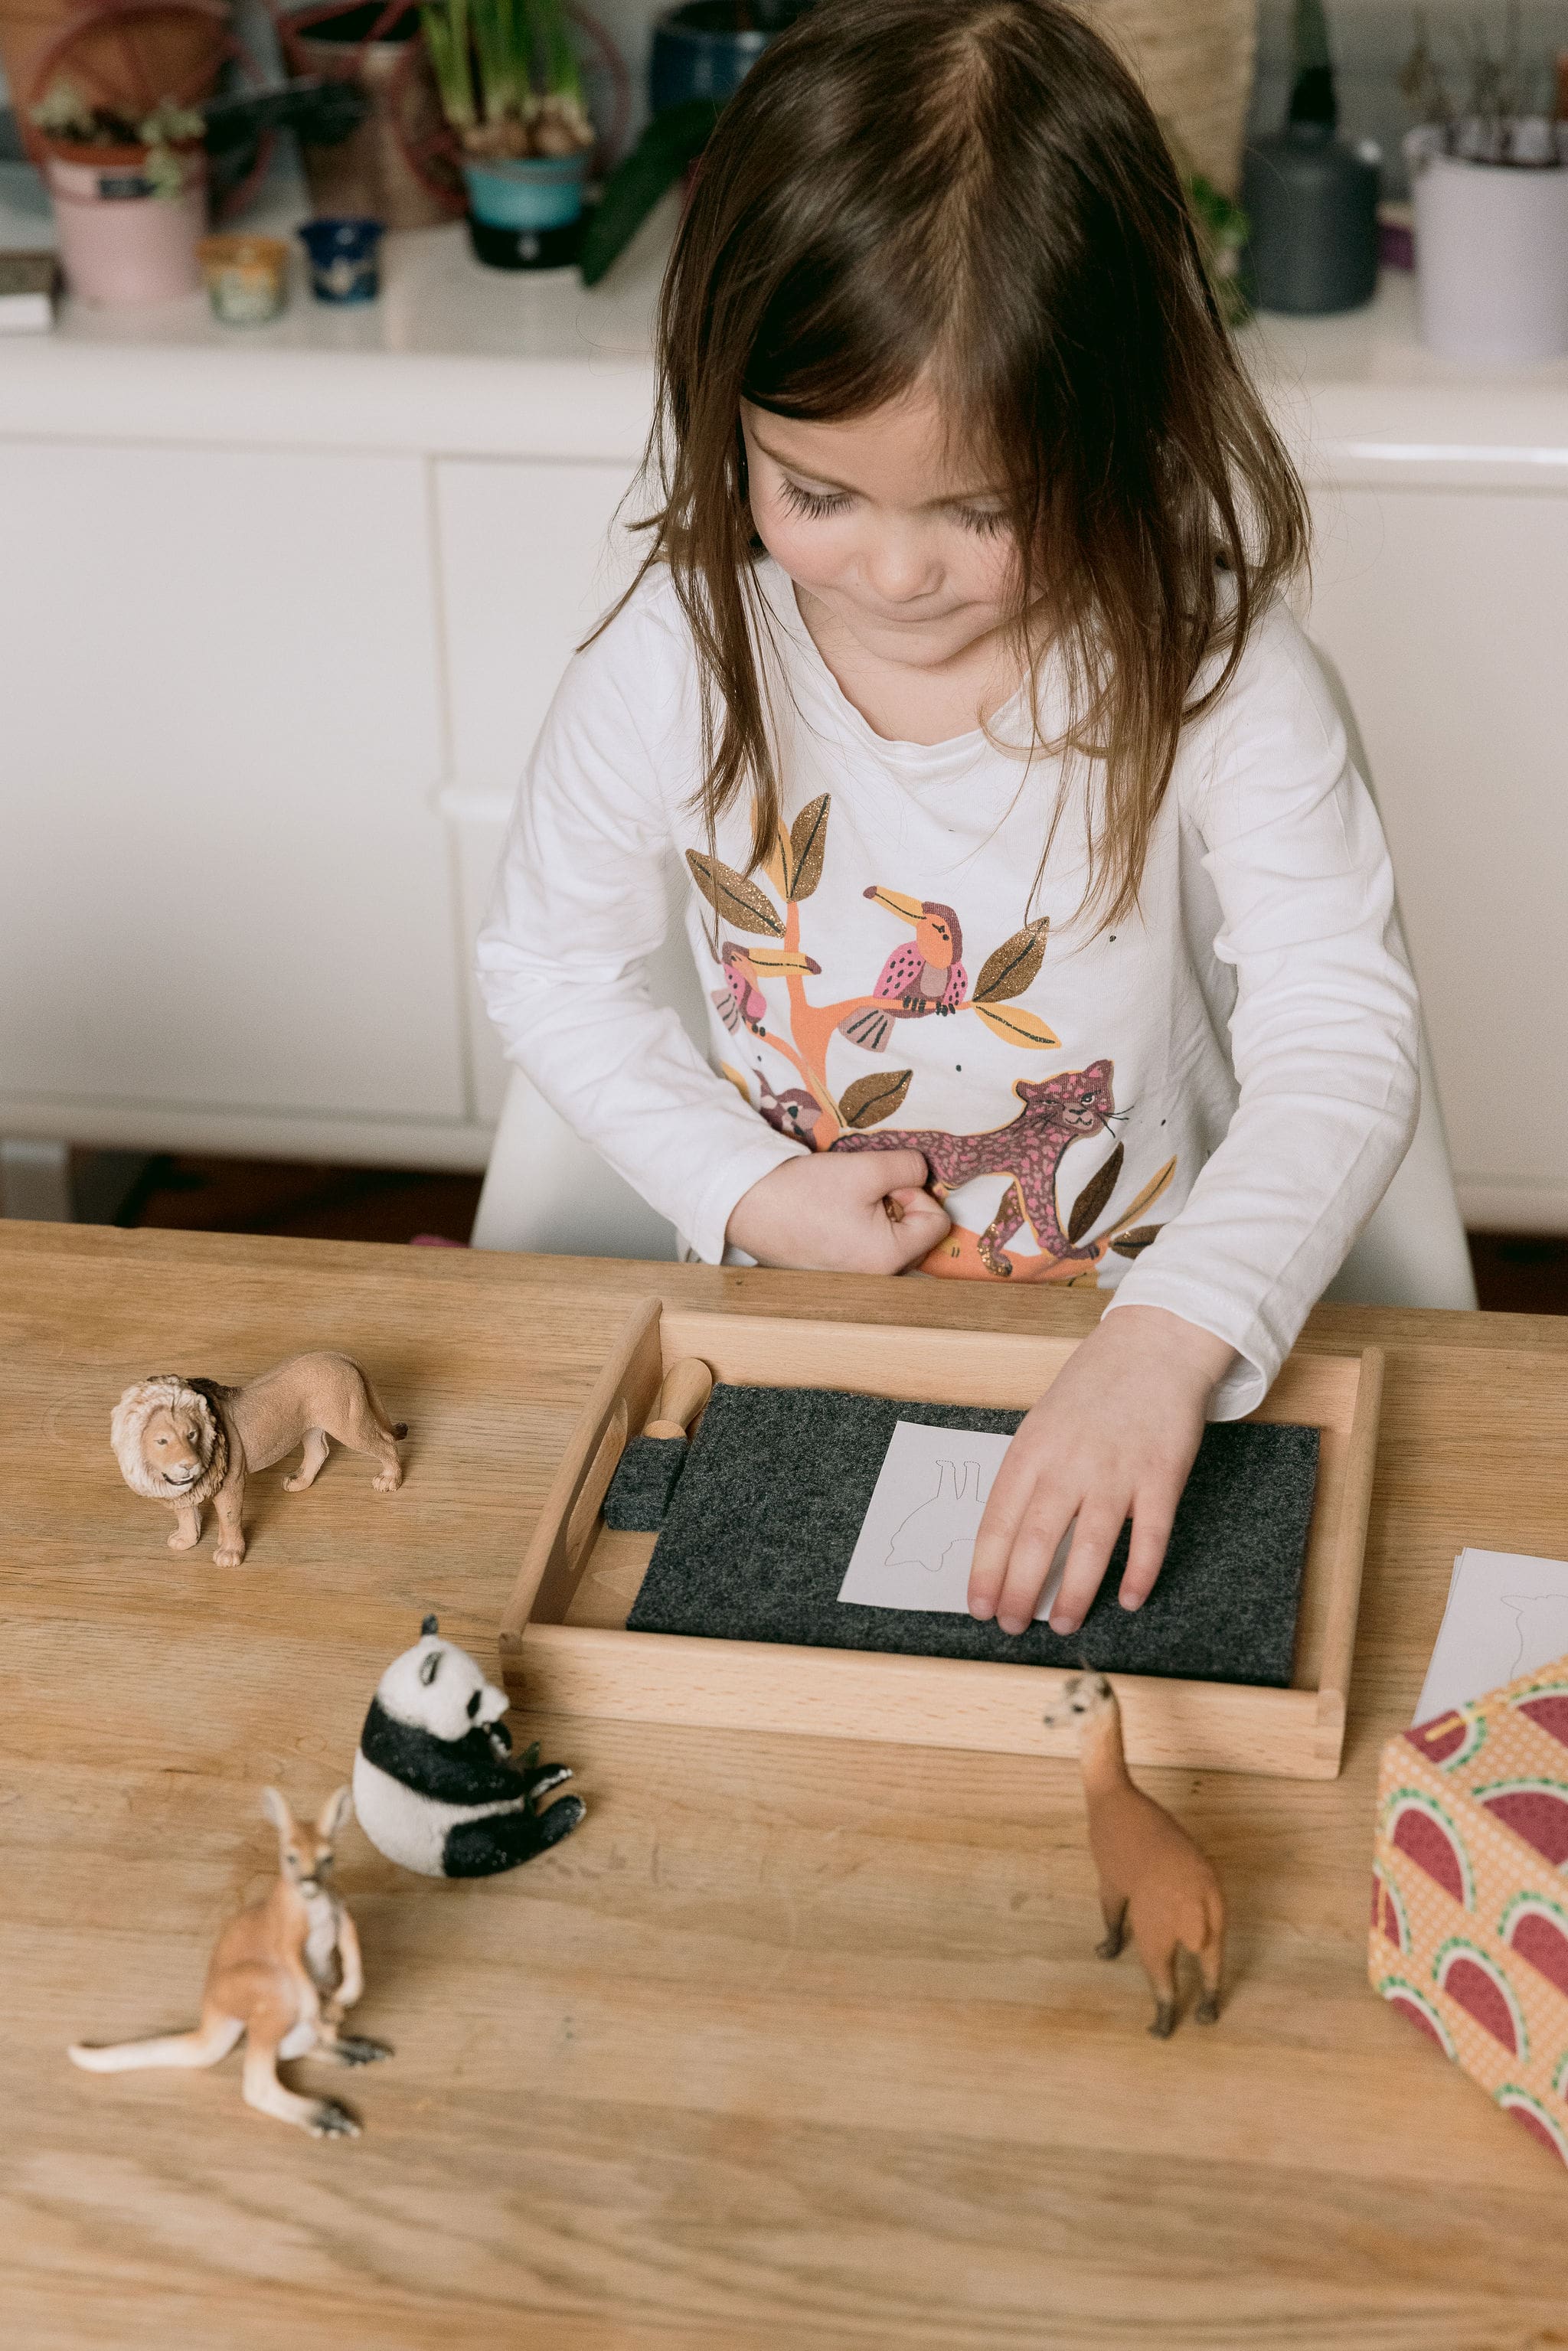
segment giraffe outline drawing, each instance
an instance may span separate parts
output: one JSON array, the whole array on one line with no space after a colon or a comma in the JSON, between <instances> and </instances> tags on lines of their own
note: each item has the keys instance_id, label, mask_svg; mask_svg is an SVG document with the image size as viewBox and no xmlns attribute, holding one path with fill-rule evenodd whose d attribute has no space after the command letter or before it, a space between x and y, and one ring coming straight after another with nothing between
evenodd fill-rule
<instances>
[{"instance_id":1,"label":"giraffe outline drawing","mask_svg":"<svg viewBox=\"0 0 1568 2351\"><path fill-rule=\"evenodd\" d=\"M971 1556L988 1489L978 1459L940 1458L937 1463L936 1490L922 1499L893 1532L883 1565L894 1573L915 1565L934 1575L947 1567L951 1552L959 1547Z\"/></svg>"}]
</instances>

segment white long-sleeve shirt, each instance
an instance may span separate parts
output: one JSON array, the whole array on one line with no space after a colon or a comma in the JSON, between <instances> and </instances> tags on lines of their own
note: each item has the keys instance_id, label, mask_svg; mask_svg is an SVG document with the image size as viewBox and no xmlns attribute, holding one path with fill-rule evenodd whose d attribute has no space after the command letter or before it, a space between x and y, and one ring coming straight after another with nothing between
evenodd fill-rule
<instances>
[{"instance_id":1,"label":"white long-sleeve shirt","mask_svg":"<svg viewBox=\"0 0 1568 2351\"><path fill-rule=\"evenodd\" d=\"M789 580L766 559L758 576L775 627L781 780L793 847L746 879L750 820L735 810L719 828L715 867L692 799L702 778L695 654L668 576L656 572L564 675L522 785L478 954L479 983L507 1051L549 1103L712 1263L722 1259L728 1214L753 1183L810 1140L849 1149L921 1148L956 1228L924 1268L936 1275L1114 1285L1113 1304L1157 1304L1227 1340L1239 1357L1210 1408L1228 1418L1257 1404L1403 1157L1417 1114L1417 1014L1381 829L1309 646L1283 606L1263 616L1220 702L1186 729L1151 843L1136 915L1102 931L1078 914L1086 880L1082 811L1092 768L1026 753L1022 696L984 731L931 747L882 739L843 696L801 622ZM648 990L643 964L664 940L670 851L695 856L685 925L712 1006L706 1053ZM1065 813L1040 875L1049 814L1065 788Z\"/></svg>"}]
</instances>

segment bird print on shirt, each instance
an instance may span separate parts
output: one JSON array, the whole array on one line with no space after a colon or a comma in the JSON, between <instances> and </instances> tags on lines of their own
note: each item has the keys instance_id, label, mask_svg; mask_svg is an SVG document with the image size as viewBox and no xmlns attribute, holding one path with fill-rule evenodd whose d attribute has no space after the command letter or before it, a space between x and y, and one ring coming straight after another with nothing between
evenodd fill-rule
<instances>
[{"instance_id":1,"label":"bird print on shirt","mask_svg":"<svg viewBox=\"0 0 1568 2351\"><path fill-rule=\"evenodd\" d=\"M694 883L725 932L741 932L745 939L710 935L721 982L710 998L731 1038L752 1040L756 1081L726 1064L723 1071L771 1127L813 1150L921 1150L938 1199L983 1174L1007 1176L1000 1205L979 1233L958 1223L921 1268L950 1278L1092 1282L1109 1250L1131 1259L1151 1244L1160 1228L1135 1224L1171 1183L1176 1161L1169 1160L1102 1233L1092 1235L1119 1185L1124 1157L1109 1060L1040 1080L1019 1080L1012 1090L1024 1108L998 1128L970 1134L891 1125L915 1079L914 1069L874 1069L834 1088L827 1073L834 1039L880 1060L901 1023L971 1015L1008 1045L1030 1054L1062 1050L1053 1029L1019 1001L1041 974L1050 921L1033 916L988 956L972 985L964 963L963 927L956 906L876 883L861 893L873 907L908 925L913 935L885 954L868 990L826 1005L811 1002L805 987L822 968L800 946L801 908L821 883L831 799L824 794L779 828L759 872L779 902L755 878L693 849L685 854ZM1103 1132L1113 1146L1063 1217L1055 1197L1058 1169L1071 1144ZM779 1087L757 1048L778 1054L799 1081ZM1027 1226L1036 1251L1018 1256L1007 1245ZM788 1008L775 1010L778 982L783 982Z\"/></svg>"},{"instance_id":2,"label":"bird print on shirt","mask_svg":"<svg viewBox=\"0 0 1568 2351\"><path fill-rule=\"evenodd\" d=\"M873 989L874 1003L856 1008L840 1023L839 1034L871 1051L881 1051L887 1044L894 1019L949 1014L963 1007L968 980L962 960L962 935L958 916L952 907L874 885L864 890L863 896L913 926L915 937L895 946L884 961Z\"/></svg>"},{"instance_id":3,"label":"bird print on shirt","mask_svg":"<svg viewBox=\"0 0 1568 2351\"><path fill-rule=\"evenodd\" d=\"M724 944L721 960L725 986L711 998L727 1029L734 1035L742 1026L760 1036L768 1009L768 1001L760 984L765 977L782 972L794 971L820 975L821 966L810 957L777 951L747 949L732 942Z\"/></svg>"}]
</instances>

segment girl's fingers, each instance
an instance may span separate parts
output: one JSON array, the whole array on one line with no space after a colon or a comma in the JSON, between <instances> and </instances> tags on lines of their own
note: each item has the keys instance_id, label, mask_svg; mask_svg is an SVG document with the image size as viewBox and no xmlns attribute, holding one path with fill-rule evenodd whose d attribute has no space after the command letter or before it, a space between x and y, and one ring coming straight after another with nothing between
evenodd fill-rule
<instances>
[{"instance_id":1,"label":"girl's fingers","mask_svg":"<svg viewBox=\"0 0 1568 2351\"><path fill-rule=\"evenodd\" d=\"M1124 1608L1131 1610L1141 1607L1154 1587L1163 1565L1180 1489L1175 1494L1139 1495L1134 1504L1128 1560L1121 1583L1119 1600Z\"/></svg>"},{"instance_id":2,"label":"girl's fingers","mask_svg":"<svg viewBox=\"0 0 1568 2351\"><path fill-rule=\"evenodd\" d=\"M900 1150L883 1153L871 1152L831 1155L839 1166L852 1172L845 1178L852 1191L858 1192L868 1202L879 1202L885 1195L897 1195L924 1187L927 1176L925 1158L916 1151Z\"/></svg>"},{"instance_id":3,"label":"girl's fingers","mask_svg":"<svg viewBox=\"0 0 1568 2351\"><path fill-rule=\"evenodd\" d=\"M1036 1486L1012 1544L1003 1584L996 1604L996 1619L1000 1629L1011 1636L1029 1629L1061 1544L1080 1503L1068 1493L1041 1484Z\"/></svg>"},{"instance_id":4,"label":"girl's fingers","mask_svg":"<svg viewBox=\"0 0 1568 2351\"><path fill-rule=\"evenodd\" d=\"M1060 1635L1071 1635L1080 1627L1094 1600L1124 1521L1124 1511L1108 1511L1102 1506L1087 1505L1080 1510L1077 1526L1062 1581L1051 1613L1051 1629Z\"/></svg>"},{"instance_id":5,"label":"girl's fingers","mask_svg":"<svg viewBox=\"0 0 1568 2351\"><path fill-rule=\"evenodd\" d=\"M886 1198L902 1214L913 1213L938 1220L946 1228L950 1227L951 1221L945 1210L926 1188L915 1186L900 1186L887 1192Z\"/></svg>"},{"instance_id":6,"label":"girl's fingers","mask_svg":"<svg viewBox=\"0 0 1568 2351\"><path fill-rule=\"evenodd\" d=\"M1013 1467L1019 1445L1015 1437L994 1480L975 1541L967 1602L970 1614L978 1621L988 1621L995 1615L1015 1539L1033 1491L1033 1479L1025 1466Z\"/></svg>"},{"instance_id":7,"label":"girl's fingers","mask_svg":"<svg viewBox=\"0 0 1568 2351\"><path fill-rule=\"evenodd\" d=\"M879 1204L888 1219L883 1241L889 1253L889 1262L894 1272L904 1273L917 1266L950 1230L950 1219L923 1189L904 1187L886 1195Z\"/></svg>"},{"instance_id":8,"label":"girl's fingers","mask_svg":"<svg viewBox=\"0 0 1568 2351\"><path fill-rule=\"evenodd\" d=\"M887 1196L892 1233L903 1266L915 1264L938 1244L951 1229L951 1219L924 1189L901 1189Z\"/></svg>"}]
</instances>

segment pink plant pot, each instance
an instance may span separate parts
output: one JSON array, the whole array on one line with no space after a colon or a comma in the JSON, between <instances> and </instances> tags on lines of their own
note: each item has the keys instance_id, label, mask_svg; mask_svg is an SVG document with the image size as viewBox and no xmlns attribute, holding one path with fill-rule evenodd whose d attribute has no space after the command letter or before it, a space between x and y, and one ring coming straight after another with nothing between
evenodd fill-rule
<instances>
[{"instance_id":1,"label":"pink plant pot","mask_svg":"<svg viewBox=\"0 0 1568 2351\"><path fill-rule=\"evenodd\" d=\"M180 197L170 199L146 193L135 162L109 157L90 162L50 155L46 172L56 214L61 261L70 292L85 302L110 308L165 302L197 290L202 281L196 248L206 224L205 167L198 157L187 162L188 183Z\"/></svg>"}]
</instances>

